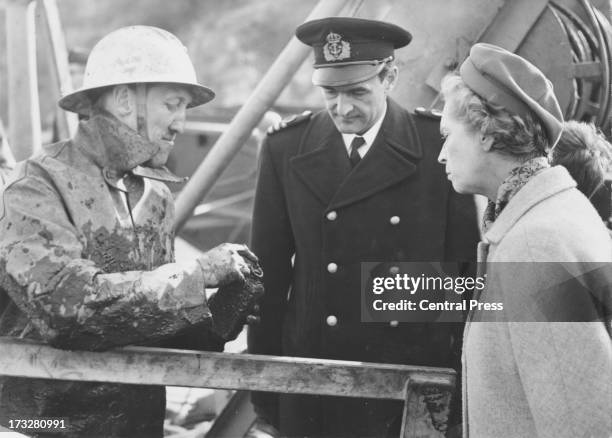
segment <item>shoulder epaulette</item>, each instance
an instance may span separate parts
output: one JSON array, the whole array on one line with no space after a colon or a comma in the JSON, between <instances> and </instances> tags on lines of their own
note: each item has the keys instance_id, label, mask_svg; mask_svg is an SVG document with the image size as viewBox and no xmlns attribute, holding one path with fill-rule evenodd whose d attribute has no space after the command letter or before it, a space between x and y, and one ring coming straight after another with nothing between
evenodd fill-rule
<instances>
[{"instance_id":1,"label":"shoulder epaulette","mask_svg":"<svg viewBox=\"0 0 612 438\"><path fill-rule=\"evenodd\" d=\"M415 113L415 114L419 115L436 120L440 120L442 115L441 111L434 109L427 109L423 107L418 107L414 109Z\"/></svg>"},{"instance_id":2,"label":"shoulder epaulette","mask_svg":"<svg viewBox=\"0 0 612 438\"><path fill-rule=\"evenodd\" d=\"M279 125L275 126L271 126L268 130L268 134L274 134L283 130L290 127L295 126L304 122L308 120L312 117L313 113L312 111L307 110L299 114L295 114L288 117L282 120Z\"/></svg>"}]
</instances>

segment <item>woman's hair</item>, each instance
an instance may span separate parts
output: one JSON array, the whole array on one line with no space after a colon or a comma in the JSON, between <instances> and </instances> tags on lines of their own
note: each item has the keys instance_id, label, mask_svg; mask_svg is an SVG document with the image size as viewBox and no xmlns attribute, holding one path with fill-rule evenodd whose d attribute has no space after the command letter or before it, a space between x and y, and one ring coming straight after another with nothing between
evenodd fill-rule
<instances>
[{"instance_id":1,"label":"woman's hair","mask_svg":"<svg viewBox=\"0 0 612 438\"><path fill-rule=\"evenodd\" d=\"M612 146L593 124L574 121L569 121L564 124L564 128L560 140L550 153L550 160L552 165L563 165L577 183L578 189L590 198L603 185L606 175L611 168L612 160Z\"/></svg>"},{"instance_id":2,"label":"woman's hair","mask_svg":"<svg viewBox=\"0 0 612 438\"><path fill-rule=\"evenodd\" d=\"M524 117L513 114L502 108L489 103L474 93L456 72L443 77L441 93L452 115L470 127L472 131L493 138L492 149L515 157L523 161L540 156L546 156L550 143L544 127L537 117L531 112Z\"/></svg>"}]
</instances>

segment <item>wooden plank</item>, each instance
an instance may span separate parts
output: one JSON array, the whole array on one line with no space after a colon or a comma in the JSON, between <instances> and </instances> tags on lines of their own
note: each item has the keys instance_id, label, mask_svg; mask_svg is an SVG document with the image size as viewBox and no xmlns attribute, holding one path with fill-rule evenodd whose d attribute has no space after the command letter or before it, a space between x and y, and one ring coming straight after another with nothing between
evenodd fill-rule
<instances>
[{"instance_id":1,"label":"wooden plank","mask_svg":"<svg viewBox=\"0 0 612 438\"><path fill-rule=\"evenodd\" d=\"M39 101L37 83L35 17L35 2L31 0L9 0L6 6L7 55L8 75L8 98L9 106L8 135L13 154L18 161L24 160L41 149L41 130Z\"/></svg>"},{"instance_id":2,"label":"wooden plank","mask_svg":"<svg viewBox=\"0 0 612 438\"><path fill-rule=\"evenodd\" d=\"M160 385L261 391L405 400L405 382L448 389L453 387L456 373L451 369L388 364L381 364L345 361L189 351L142 347L131 347L103 352L70 351L54 349L44 344L15 338L0 337L0 348L2 355L0 362L0 374L14 376L68 380L114 382L118 383Z\"/></svg>"},{"instance_id":3,"label":"wooden plank","mask_svg":"<svg viewBox=\"0 0 612 438\"><path fill-rule=\"evenodd\" d=\"M56 102L62 96L73 91L73 87L68 60L68 53L59 15L56 0L39 0L39 7L42 11L41 17L43 24L42 29L46 34L47 38L41 38L48 44L47 59L52 79L51 84L53 91L53 97ZM78 123L78 118L75 113L67 112L57 108L56 113L56 117L59 138L68 138L75 134Z\"/></svg>"}]
</instances>

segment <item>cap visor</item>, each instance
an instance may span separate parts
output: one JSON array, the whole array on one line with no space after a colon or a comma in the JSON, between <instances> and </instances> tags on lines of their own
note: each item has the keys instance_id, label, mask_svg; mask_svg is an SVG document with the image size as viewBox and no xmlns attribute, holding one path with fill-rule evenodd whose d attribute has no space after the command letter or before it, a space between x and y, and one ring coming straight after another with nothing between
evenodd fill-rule
<instances>
[{"instance_id":1,"label":"cap visor","mask_svg":"<svg viewBox=\"0 0 612 438\"><path fill-rule=\"evenodd\" d=\"M317 86L338 86L349 85L365 81L377 75L384 67L385 63L379 63L374 65L370 64L362 64L327 67L316 68L313 73L312 80L313 84Z\"/></svg>"}]
</instances>

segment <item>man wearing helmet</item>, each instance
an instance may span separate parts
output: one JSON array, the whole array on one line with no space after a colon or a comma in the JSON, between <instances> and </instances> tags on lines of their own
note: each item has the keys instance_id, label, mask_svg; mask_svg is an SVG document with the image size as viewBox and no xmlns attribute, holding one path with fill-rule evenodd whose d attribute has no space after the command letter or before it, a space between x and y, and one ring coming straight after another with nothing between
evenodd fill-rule
<instances>
[{"instance_id":1,"label":"man wearing helmet","mask_svg":"<svg viewBox=\"0 0 612 438\"><path fill-rule=\"evenodd\" d=\"M174 263L172 195L162 181L180 181L164 167L177 133L183 130L186 109L210 101L215 93L196 82L195 72L184 46L171 33L153 27L135 26L116 30L101 40L90 53L82 89L63 97L59 103L63 109L79 113L83 118L74 138L47 147L41 155L20 163L8 180L0 200L0 289L5 289L11 299L0 318L0 334L46 341L59 348L98 350L129 344L195 349L220 349L226 340L211 319L223 318L222 312L211 315L204 289L244 280L256 258L244 245L222 244L187 264ZM162 436L165 407L164 387L17 378L0 378L0 423L6 425L10 419L63 417L67 428L61 432L69 436ZM238 322L254 317L239 313Z\"/></svg>"}]
</instances>

